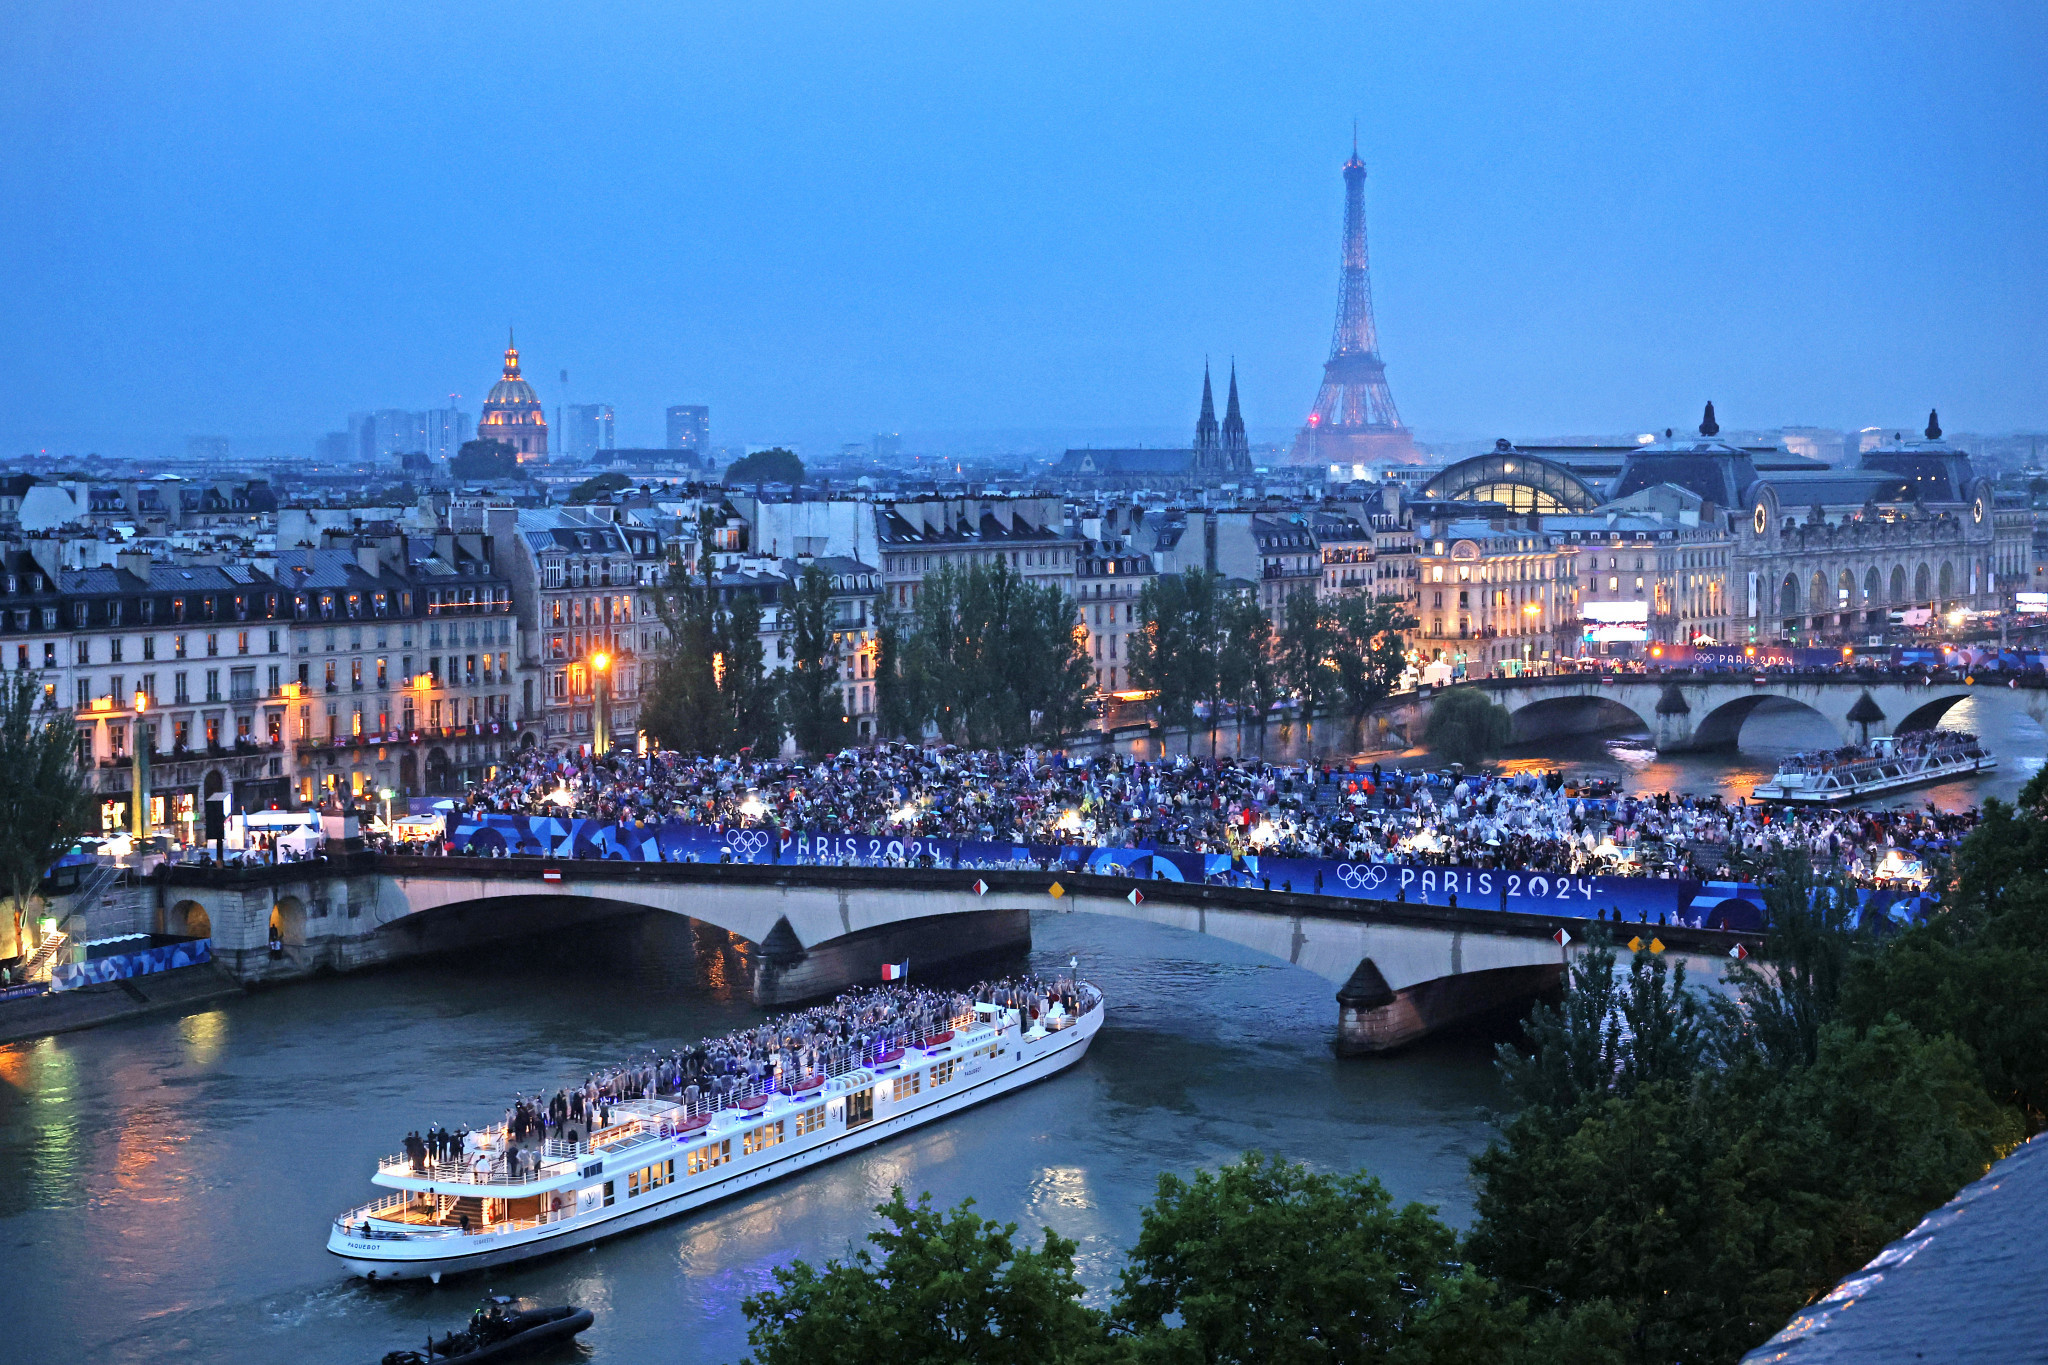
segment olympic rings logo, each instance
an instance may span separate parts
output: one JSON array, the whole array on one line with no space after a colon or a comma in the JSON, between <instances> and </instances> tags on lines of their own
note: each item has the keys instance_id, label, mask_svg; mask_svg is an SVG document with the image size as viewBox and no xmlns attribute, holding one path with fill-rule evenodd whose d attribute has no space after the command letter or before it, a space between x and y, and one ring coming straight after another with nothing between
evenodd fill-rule
<instances>
[{"instance_id":1,"label":"olympic rings logo","mask_svg":"<svg viewBox=\"0 0 2048 1365\"><path fill-rule=\"evenodd\" d=\"M1350 889L1362 891L1376 889L1388 881L1390 875L1386 867L1376 864L1355 865L1346 863L1338 866L1336 875L1340 883Z\"/></svg>"},{"instance_id":2,"label":"olympic rings logo","mask_svg":"<svg viewBox=\"0 0 2048 1365\"><path fill-rule=\"evenodd\" d=\"M751 860L766 850L769 838L765 831L744 829L730 832L727 837L727 848L737 857L744 860Z\"/></svg>"}]
</instances>

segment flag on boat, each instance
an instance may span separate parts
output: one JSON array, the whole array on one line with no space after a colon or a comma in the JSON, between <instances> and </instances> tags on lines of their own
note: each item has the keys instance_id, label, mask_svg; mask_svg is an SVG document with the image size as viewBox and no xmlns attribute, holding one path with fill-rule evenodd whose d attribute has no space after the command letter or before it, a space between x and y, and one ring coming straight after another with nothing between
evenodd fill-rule
<instances>
[{"instance_id":1,"label":"flag on boat","mask_svg":"<svg viewBox=\"0 0 2048 1365\"><path fill-rule=\"evenodd\" d=\"M891 963L883 964L881 970L881 978L885 981L892 981L906 979L908 975L909 964L907 959L900 963Z\"/></svg>"}]
</instances>

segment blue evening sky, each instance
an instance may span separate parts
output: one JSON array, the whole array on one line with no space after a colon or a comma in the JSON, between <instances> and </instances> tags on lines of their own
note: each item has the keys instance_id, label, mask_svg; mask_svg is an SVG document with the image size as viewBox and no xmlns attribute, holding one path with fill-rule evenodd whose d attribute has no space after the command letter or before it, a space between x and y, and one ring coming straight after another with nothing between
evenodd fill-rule
<instances>
[{"instance_id":1,"label":"blue evening sky","mask_svg":"<svg viewBox=\"0 0 2048 1365\"><path fill-rule=\"evenodd\" d=\"M1334 311L1343 160L1359 119L1382 347L1400 412L1426 438L1619 432L1690 423L1710 396L1727 426L1916 424L1936 404L1952 430L2048 427L2047 8L2013 3L1367 4L577 3L390 0L6 0L0 17L0 447L147 453L218 431L246 450L299 449L358 409L479 402L511 322L544 401L616 403L621 444L659 444L665 403L710 402L716 441L828 443L899 428L919 447L1186 439L1204 357L1237 361L1254 439L1284 438L1313 401Z\"/></svg>"}]
</instances>

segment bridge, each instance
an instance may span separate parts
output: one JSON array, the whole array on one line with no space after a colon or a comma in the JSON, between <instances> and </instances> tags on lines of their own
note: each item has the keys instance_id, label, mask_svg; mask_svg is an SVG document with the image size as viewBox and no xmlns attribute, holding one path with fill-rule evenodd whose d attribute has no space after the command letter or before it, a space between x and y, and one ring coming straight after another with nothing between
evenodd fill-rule
<instances>
[{"instance_id":1,"label":"bridge","mask_svg":"<svg viewBox=\"0 0 2048 1365\"><path fill-rule=\"evenodd\" d=\"M327 970L343 971L651 910L681 915L729 935L746 963L752 995L763 1006L783 1005L878 980L882 963L909 959L921 968L965 967L977 957L1028 949L1033 910L1075 911L1141 920L1221 938L1323 977L1338 989L1338 1049L1354 1053L1385 1052L1477 1015L1519 1009L1560 986L1568 953L1581 950L1597 928L1562 905L1556 916L1058 872L518 859L360 855L336 862L238 868L166 867L151 884L155 930L211 936L213 960L245 983L279 981ZM1700 981L1717 981L1737 941L1759 949L1757 938L1716 930L1643 926ZM1576 941L1568 950L1554 938L1561 927Z\"/></svg>"},{"instance_id":2,"label":"bridge","mask_svg":"<svg viewBox=\"0 0 2048 1365\"><path fill-rule=\"evenodd\" d=\"M1476 683L1511 713L1513 743L1535 742L1558 735L1614 729L1639 723L1652 734L1659 751L1678 752L1734 748L1744 722L1760 706L1773 699L1794 703L1828 720L1846 744L1874 736L1935 727L1951 708L1970 699L1997 716L2022 714L2048 732L2048 689L1992 683L1936 682L1830 674L1743 675L1739 674L1577 675L1488 680ZM1399 697L1382 708L1385 719L1419 743L1433 697Z\"/></svg>"}]
</instances>

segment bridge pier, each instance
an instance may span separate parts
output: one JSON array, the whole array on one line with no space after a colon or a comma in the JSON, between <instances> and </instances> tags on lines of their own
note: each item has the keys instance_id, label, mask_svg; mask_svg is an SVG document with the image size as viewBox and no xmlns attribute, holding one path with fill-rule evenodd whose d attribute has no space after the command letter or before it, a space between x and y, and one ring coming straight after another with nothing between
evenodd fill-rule
<instances>
[{"instance_id":1,"label":"bridge pier","mask_svg":"<svg viewBox=\"0 0 2048 1365\"><path fill-rule=\"evenodd\" d=\"M1564 969L1561 963L1545 963L1495 969L1433 978L1400 990L1392 989L1371 958L1363 960L1338 993L1339 1019L1335 1051L1342 1056L1371 1055L1399 1049L1443 1028L1492 1013L1526 1009L1531 1002L1562 987Z\"/></svg>"}]
</instances>

